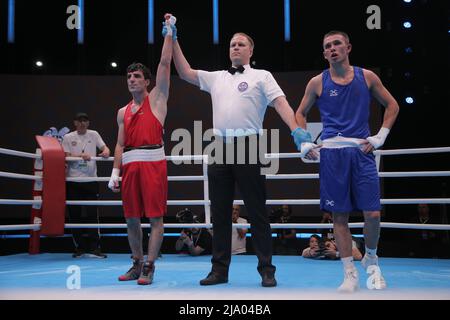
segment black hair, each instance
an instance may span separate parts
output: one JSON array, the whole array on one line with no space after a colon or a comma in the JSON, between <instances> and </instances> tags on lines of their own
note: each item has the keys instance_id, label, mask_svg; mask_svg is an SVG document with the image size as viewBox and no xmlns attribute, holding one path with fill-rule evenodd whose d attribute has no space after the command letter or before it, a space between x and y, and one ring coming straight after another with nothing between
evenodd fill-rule
<instances>
[{"instance_id":1,"label":"black hair","mask_svg":"<svg viewBox=\"0 0 450 320\"><path fill-rule=\"evenodd\" d=\"M134 62L128 66L127 69L127 74L131 72L140 71L143 73L144 77L144 79L149 80L150 78L150 71L146 66L141 63Z\"/></svg>"}]
</instances>

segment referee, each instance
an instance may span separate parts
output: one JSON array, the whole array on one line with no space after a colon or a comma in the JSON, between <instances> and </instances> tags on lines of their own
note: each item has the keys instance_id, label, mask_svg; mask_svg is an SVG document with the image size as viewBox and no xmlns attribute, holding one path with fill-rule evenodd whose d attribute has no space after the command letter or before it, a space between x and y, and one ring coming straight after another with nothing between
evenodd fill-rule
<instances>
[{"instance_id":1,"label":"referee","mask_svg":"<svg viewBox=\"0 0 450 320\"><path fill-rule=\"evenodd\" d=\"M254 43L249 35L242 33L235 33L230 41L229 54L232 66L229 70L210 72L192 69L183 54L178 41L174 39L173 54L174 62L179 75L184 80L211 94L213 113L213 126L217 141L221 141L224 152L215 158L216 162L208 166L208 174L213 224L213 240L212 269L206 278L200 281L200 285L213 285L228 282L228 274L231 257L232 209L236 184L243 198L250 219L253 245L258 259L258 271L262 278L262 287L273 287L277 285L275 274L276 267L272 263L272 242L270 224L265 205L266 197L265 176L261 174L262 163L259 158L254 164L248 159L258 149L251 149L250 141L258 140L267 106L273 106L292 132L298 127L293 110L289 105L283 92L269 71L250 68L250 59L253 53ZM240 142L245 143L245 148L239 148ZM236 160L242 160L245 155L245 163Z\"/></svg>"}]
</instances>

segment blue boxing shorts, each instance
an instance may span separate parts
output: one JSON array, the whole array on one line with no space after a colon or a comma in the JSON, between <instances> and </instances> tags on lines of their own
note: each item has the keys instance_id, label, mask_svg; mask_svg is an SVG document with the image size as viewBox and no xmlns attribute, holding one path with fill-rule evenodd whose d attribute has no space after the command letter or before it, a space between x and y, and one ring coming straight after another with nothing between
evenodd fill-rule
<instances>
[{"instance_id":1,"label":"blue boxing shorts","mask_svg":"<svg viewBox=\"0 0 450 320\"><path fill-rule=\"evenodd\" d=\"M381 211L380 196L380 190L378 172L376 166L375 157L373 153L366 154L356 147L346 147L342 148L322 148L320 152L320 210L338 213L345 213L355 211Z\"/></svg>"}]
</instances>

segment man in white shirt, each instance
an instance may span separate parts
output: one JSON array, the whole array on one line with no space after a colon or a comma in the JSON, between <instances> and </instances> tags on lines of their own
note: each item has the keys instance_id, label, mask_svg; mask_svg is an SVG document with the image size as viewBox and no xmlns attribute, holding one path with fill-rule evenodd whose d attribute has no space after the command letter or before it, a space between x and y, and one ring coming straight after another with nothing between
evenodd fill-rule
<instances>
[{"instance_id":1,"label":"man in white shirt","mask_svg":"<svg viewBox=\"0 0 450 320\"><path fill-rule=\"evenodd\" d=\"M173 51L174 64L180 77L184 80L211 94L213 113L213 125L217 140L223 142L224 153L234 153L234 161L231 165L226 154L221 155L226 161L210 164L208 168L209 185L213 223L213 246L212 269L206 278L200 281L200 285L212 285L228 282L228 274L231 257L231 246L232 224L231 214L234 195L235 184L239 186L251 223L253 245L258 259L258 271L262 278L262 287L273 287L277 285L275 277L275 267L272 263L272 242L270 224L265 205L266 199L265 176L261 174L261 160L254 164L248 161L250 155L254 156L255 151L248 148L242 153L236 146L240 136L246 142L259 138L267 106L272 106L293 132L298 126L292 109L289 105L284 94L270 72L263 70L257 70L250 67L250 59L253 53L254 43L249 35L242 33L235 33L230 41L229 54L232 66L229 70L210 72L192 69L182 52L178 40L174 40ZM240 159L245 155L245 164L236 164L236 154Z\"/></svg>"},{"instance_id":2,"label":"man in white shirt","mask_svg":"<svg viewBox=\"0 0 450 320\"><path fill-rule=\"evenodd\" d=\"M106 145L97 131L87 129L90 123L87 113L77 113L74 119L74 125L76 130L65 135L62 143L66 156L77 157L81 157L83 160L67 162L66 177L97 177L97 169L96 162L90 159L96 156L98 148L100 151L99 156L107 158L110 154L110 150ZM106 255L101 252L99 240L99 229L73 229L72 233L75 247L74 258L81 257L86 253L93 257L106 258ZM77 182L66 182L67 200L98 200L99 187L97 181L79 183ZM97 206L67 206L71 223L98 223L98 213ZM81 213L84 207L85 211L85 216Z\"/></svg>"},{"instance_id":3,"label":"man in white shirt","mask_svg":"<svg viewBox=\"0 0 450 320\"><path fill-rule=\"evenodd\" d=\"M233 226L232 231L232 255L246 253L246 238L247 228L238 228ZM240 205L233 205L232 220L233 224L237 223L238 224L243 224L248 223L246 219L240 217Z\"/></svg>"}]
</instances>

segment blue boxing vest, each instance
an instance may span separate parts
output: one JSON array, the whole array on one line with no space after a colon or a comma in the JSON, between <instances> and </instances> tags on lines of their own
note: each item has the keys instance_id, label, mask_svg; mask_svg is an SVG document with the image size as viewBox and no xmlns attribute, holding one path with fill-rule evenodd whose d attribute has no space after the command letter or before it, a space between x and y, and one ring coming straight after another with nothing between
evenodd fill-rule
<instances>
[{"instance_id":1,"label":"blue boxing vest","mask_svg":"<svg viewBox=\"0 0 450 320\"><path fill-rule=\"evenodd\" d=\"M317 100L317 104L319 108L323 125L323 130L321 138L323 140L337 136L342 136L348 138L357 138L364 139L370 136L369 121L371 96L364 77L362 68L354 67L354 78L348 85L340 85L332 81L329 69L323 71L322 76L322 94Z\"/></svg>"}]
</instances>

